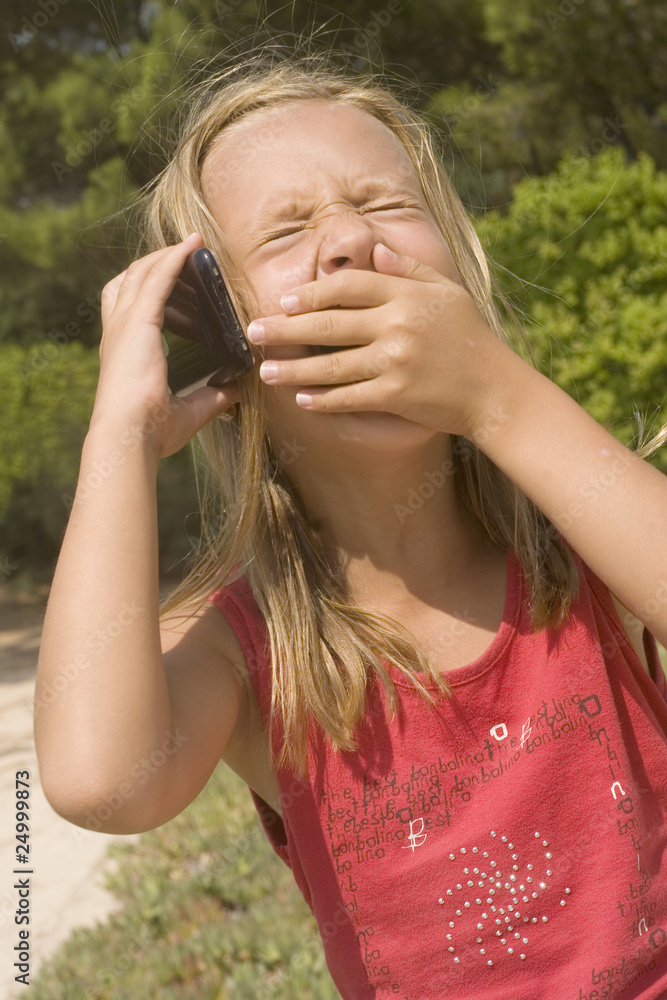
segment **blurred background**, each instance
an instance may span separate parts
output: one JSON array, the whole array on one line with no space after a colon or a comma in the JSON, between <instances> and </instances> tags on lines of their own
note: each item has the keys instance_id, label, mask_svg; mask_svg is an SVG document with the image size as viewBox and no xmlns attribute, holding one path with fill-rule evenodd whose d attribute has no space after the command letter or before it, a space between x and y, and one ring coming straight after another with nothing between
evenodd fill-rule
<instances>
[{"instance_id":1,"label":"blurred background","mask_svg":"<svg viewBox=\"0 0 667 1000\"><path fill-rule=\"evenodd\" d=\"M139 188L164 166L164 148L194 65L242 51L259 38L317 30L313 46L338 47L354 67L376 66L405 78L408 95L441 130L443 157L507 288L527 313L538 364L626 443L631 442L633 409L639 409L656 425L666 418L667 288L667 8L658 0L555 0L550 8L541 0L386 0L354 0L340 13L325 5L304 2L260 7L252 0L192 0L106 3L15 0L0 9L0 88L0 382L3 402L0 429L0 578L13 585L49 582L66 524L97 380L101 287L132 260L132 222L127 210ZM160 465L160 557L163 572L177 572L199 528L189 447Z\"/></svg>"},{"instance_id":2,"label":"blurred background","mask_svg":"<svg viewBox=\"0 0 667 1000\"><path fill-rule=\"evenodd\" d=\"M280 47L305 37L311 50L337 49L352 69L380 68L439 131L441 155L493 261L494 272L528 327L533 361L624 443L636 446L639 430L656 431L667 419L667 8L661 0L353 0L343 10L299 0L281 5L244 0L11 0L0 8L0 638L5 782L31 751L30 691L44 605L76 486L80 452L92 409L99 368L100 288L134 258L135 224L132 207L141 187L163 167L181 103L194 77L265 41ZM113 890L118 912L94 931L79 932L26 993L37 998L144 997L334 997L311 916L258 830L245 788L232 774L216 774L202 796L178 819L132 843L121 843ZM200 525L190 447L160 463L158 487L162 592L177 582ZM51 901L52 945L68 925ZM649 460L667 472L667 448ZM44 804L44 837L55 818Z\"/></svg>"}]
</instances>

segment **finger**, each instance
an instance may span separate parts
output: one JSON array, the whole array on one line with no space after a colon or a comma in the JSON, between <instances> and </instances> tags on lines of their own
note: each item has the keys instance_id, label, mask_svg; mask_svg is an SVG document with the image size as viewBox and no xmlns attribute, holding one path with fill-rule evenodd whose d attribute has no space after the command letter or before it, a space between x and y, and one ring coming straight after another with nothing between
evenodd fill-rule
<instances>
[{"instance_id":1,"label":"finger","mask_svg":"<svg viewBox=\"0 0 667 1000\"><path fill-rule=\"evenodd\" d=\"M279 315L267 317L252 321L247 328L247 335L251 343L267 345L274 344L283 344L327 346L351 346L369 343L373 338L370 319L365 309L330 309L286 317Z\"/></svg>"},{"instance_id":2,"label":"finger","mask_svg":"<svg viewBox=\"0 0 667 1000\"><path fill-rule=\"evenodd\" d=\"M395 287L387 281L387 277L374 271L351 268L345 268L332 274L292 289L284 294L281 299L281 305L285 313L290 315L303 312L326 309L376 306L389 300L395 291Z\"/></svg>"},{"instance_id":3,"label":"finger","mask_svg":"<svg viewBox=\"0 0 667 1000\"><path fill-rule=\"evenodd\" d=\"M299 390L296 395L296 402L301 408L319 412L344 412L379 411L391 412L386 410L386 395L375 390L376 383L370 382L357 382L331 388L314 388L308 387L304 390Z\"/></svg>"},{"instance_id":4,"label":"finger","mask_svg":"<svg viewBox=\"0 0 667 1000\"><path fill-rule=\"evenodd\" d=\"M193 434L198 432L208 421L217 416L223 416L227 415L231 418L234 407L241 399L241 391L236 381L222 387L203 386L183 397L177 397L181 402L187 404L194 427Z\"/></svg>"},{"instance_id":5,"label":"finger","mask_svg":"<svg viewBox=\"0 0 667 1000\"><path fill-rule=\"evenodd\" d=\"M281 307L289 315L315 310L338 307L343 308L378 305L388 301L395 293L395 282L385 280L389 277L404 277L424 281L448 284L451 280L433 268L409 256L398 254L378 242L373 251L374 271L352 268L345 268L325 277L289 290L281 297Z\"/></svg>"},{"instance_id":6,"label":"finger","mask_svg":"<svg viewBox=\"0 0 667 1000\"><path fill-rule=\"evenodd\" d=\"M101 314L102 324L106 323L116 304L119 290L127 272L127 269L117 275L104 286L101 293Z\"/></svg>"},{"instance_id":7,"label":"finger","mask_svg":"<svg viewBox=\"0 0 667 1000\"><path fill-rule=\"evenodd\" d=\"M126 270L117 292L115 304L119 309L124 309L134 303L144 285L156 295L164 295L165 301L174 286L188 256L204 242L199 234L194 234L178 244L157 250L133 262Z\"/></svg>"},{"instance_id":8,"label":"finger","mask_svg":"<svg viewBox=\"0 0 667 1000\"><path fill-rule=\"evenodd\" d=\"M454 284L451 280L433 268L412 257L398 253L388 248L383 243L378 243L373 247L372 258L373 264L379 273L390 276L410 278L414 280L444 284Z\"/></svg>"},{"instance_id":9,"label":"finger","mask_svg":"<svg viewBox=\"0 0 667 1000\"><path fill-rule=\"evenodd\" d=\"M374 347L369 345L348 351L343 350L307 358L272 360L263 361L258 372L264 383L272 385L326 385L354 382L376 378L386 370L388 360L385 353L377 351Z\"/></svg>"}]
</instances>

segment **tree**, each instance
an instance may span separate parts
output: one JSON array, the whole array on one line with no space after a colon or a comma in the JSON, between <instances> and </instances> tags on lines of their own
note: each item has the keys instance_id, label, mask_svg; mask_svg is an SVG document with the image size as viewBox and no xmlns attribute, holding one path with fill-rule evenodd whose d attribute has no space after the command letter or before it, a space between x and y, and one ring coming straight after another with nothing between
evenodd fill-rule
<instances>
[{"instance_id":1,"label":"tree","mask_svg":"<svg viewBox=\"0 0 667 1000\"><path fill-rule=\"evenodd\" d=\"M635 410L657 425L667 421L667 173L658 171L650 157L643 153L628 164L622 149L608 149L592 158L566 156L551 176L527 179L515 187L513 203L506 215L493 211L477 222L479 235L495 263L500 283L525 313L529 326L529 338L538 367L579 401L592 416L628 445L636 434ZM667 469L667 456L663 453L656 459L662 469Z\"/></svg>"},{"instance_id":2,"label":"tree","mask_svg":"<svg viewBox=\"0 0 667 1000\"><path fill-rule=\"evenodd\" d=\"M381 8L369 0L354 0L343 15L334 8L299 0L274 10L250 0L153 0L147 3L65 3L60 0L19 0L0 9L0 31L8 43L0 53L0 82L4 98L0 111L0 366L6 377L6 431L0 456L0 549L23 568L41 561L50 567L66 523L67 507L58 497L73 492L80 448L92 407L100 334L100 291L106 280L126 267L133 255L130 212L140 190L163 167L175 117L192 79L262 42L280 50L313 28L314 39L301 45L307 51L338 45L351 67L360 71L383 52L387 69L403 71L413 82L413 100L420 100L423 91L494 62L497 46L482 41L481 0L441 0L431 5L390 0ZM161 464L161 481L169 480L169 500L177 499L175 514L161 516L161 566L173 562L185 549L183 522L197 507L188 449Z\"/></svg>"},{"instance_id":3,"label":"tree","mask_svg":"<svg viewBox=\"0 0 667 1000\"><path fill-rule=\"evenodd\" d=\"M27 359L58 349L67 391L54 397L80 421L78 436L53 439L52 448L65 449L84 435L88 423L78 399L91 406L89 375L98 365L100 288L126 266L134 256L132 208L140 191L164 166L180 107L193 81L262 43L279 55L300 38L302 52L337 48L354 72L374 66L405 78L404 97L452 133L452 172L465 201L476 210L508 203L513 183L554 168L564 148L585 156L596 152L600 142L630 148L633 155L647 147L663 168L664 74L661 61L666 16L656 0L561 0L553 26L536 0L522 0L511 6L485 0L351 0L342 11L322 3L299 0L273 6L261 0L88 0L76 4L57 0L16 0L0 8L0 85L4 97L0 110L0 368L13 372ZM53 470L52 459L37 438L30 448L8 434L0 459L0 492L6 489L3 537L17 539L27 523L20 512L31 510L31 531L39 522L50 542L33 549L49 561L65 523L66 509L35 497ZM161 536L161 545L170 548L171 528L197 507L186 451L168 460L171 493L180 475L182 506ZM600 86L621 111L623 130L604 124L609 111ZM20 478L25 457L45 462L42 473ZM15 412L29 410L37 396L26 394ZM614 75L606 73L607 56L618 49ZM32 384L61 370L55 360ZM30 415L23 422L38 435L42 424ZM71 457L60 456L62 470L78 458L78 444ZM86 365L74 349L80 347L91 353ZM3 354L16 344L20 354ZM51 523L54 508L62 521ZM567 18L560 9L573 5Z\"/></svg>"},{"instance_id":4,"label":"tree","mask_svg":"<svg viewBox=\"0 0 667 1000\"><path fill-rule=\"evenodd\" d=\"M503 60L499 80L475 102L465 84L458 93L447 89L433 99L433 114L451 126L453 169L460 191L473 208L501 207L511 199L510 188L525 176L549 174L566 151L591 157L608 145L619 145L631 159L646 150L661 169L667 169L667 79L664 56L667 45L667 8L661 0L576 0L521 0L511 5L500 0L483 0L486 40L499 45Z\"/></svg>"},{"instance_id":5,"label":"tree","mask_svg":"<svg viewBox=\"0 0 667 1000\"><path fill-rule=\"evenodd\" d=\"M499 0L484 0L488 37L501 45L510 78L524 82L532 95L534 105L542 106L547 99L549 110L557 113L557 127L562 128L567 117L574 114L594 136L607 121L620 125L619 141L630 157L642 149L650 153L662 167L667 166L667 81L663 55L667 41L667 10L661 0L554 0L546 9L542 0L522 0L518 7L506 5ZM546 137L554 123L548 120L540 131Z\"/></svg>"}]
</instances>

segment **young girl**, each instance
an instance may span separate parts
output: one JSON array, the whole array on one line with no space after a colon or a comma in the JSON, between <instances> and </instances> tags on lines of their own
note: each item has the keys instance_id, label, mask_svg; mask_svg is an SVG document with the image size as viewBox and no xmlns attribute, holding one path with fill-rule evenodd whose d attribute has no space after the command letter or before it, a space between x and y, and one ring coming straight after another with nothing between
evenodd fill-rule
<instances>
[{"instance_id":1,"label":"young girl","mask_svg":"<svg viewBox=\"0 0 667 1000\"><path fill-rule=\"evenodd\" d=\"M259 60L217 76L195 91L175 154L153 189L147 219L148 252L103 288L100 378L77 493L50 594L38 667L35 730L43 788L55 810L75 824L117 833L148 830L167 822L196 798L221 758L247 781L267 835L317 917L330 973L345 1000L393 995L406 1000L661 997L667 993L667 703L654 637L667 644L667 483L663 475L625 447L511 349L503 333L483 252L419 117L384 88L314 62ZM161 331L165 301L189 253L211 246L232 283L258 363L250 374L224 389L200 388L184 399L168 395ZM156 508L157 463L197 435L208 463L203 544L190 574L159 609Z\"/></svg>"}]
</instances>

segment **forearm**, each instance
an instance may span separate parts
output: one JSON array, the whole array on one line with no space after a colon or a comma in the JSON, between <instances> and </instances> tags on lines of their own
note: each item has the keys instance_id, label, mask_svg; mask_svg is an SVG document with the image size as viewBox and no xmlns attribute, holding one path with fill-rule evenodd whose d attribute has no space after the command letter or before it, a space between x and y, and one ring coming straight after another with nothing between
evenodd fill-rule
<instances>
[{"instance_id":1,"label":"forearm","mask_svg":"<svg viewBox=\"0 0 667 1000\"><path fill-rule=\"evenodd\" d=\"M470 438L548 517L577 552L624 605L646 625L663 645L667 643L667 478L619 442L556 385L508 349L498 355L485 405L475 420Z\"/></svg>"},{"instance_id":2,"label":"forearm","mask_svg":"<svg viewBox=\"0 0 667 1000\"><path fill-rule=\"evenodd\" d=\"M134 794L141 760L163 744L170 731L170 707L159 634L156 488L157 458L128 432L105 426L90 430L83 446L79 482L49 596L40 647L35 695L35 739L44 791L56 809L75 817L114 792L135 808L140 797Z\"/></svg>"}]
</instances>

